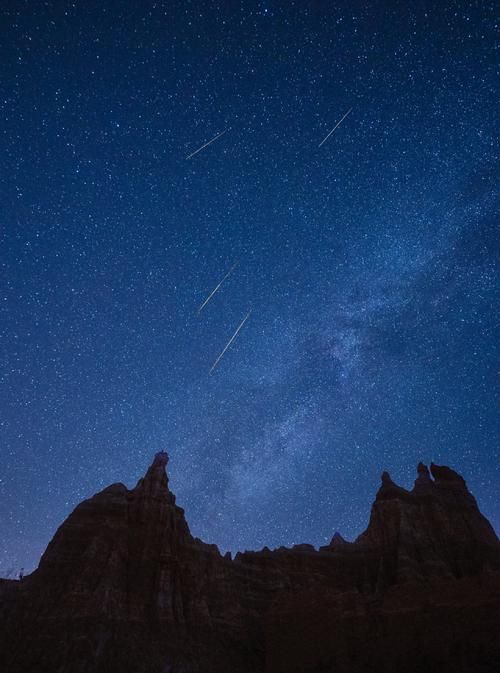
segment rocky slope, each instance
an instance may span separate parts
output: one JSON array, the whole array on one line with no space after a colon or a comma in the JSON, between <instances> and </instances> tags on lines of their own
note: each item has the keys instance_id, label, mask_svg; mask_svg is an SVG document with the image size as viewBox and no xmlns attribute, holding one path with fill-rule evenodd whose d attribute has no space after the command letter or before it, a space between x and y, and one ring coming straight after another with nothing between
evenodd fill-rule
<instances>
[{"instance_id":1,"label":"rocky slope","mask_svg":"<svg viewBox=\"0 0 500 673\"><path fill-rule=\"evenodd\" d=\"M35 572L20 582L0 582L0 662L7 673L346 673L484 673L500 670L500 550L498 540L460 475L446 467L419 465L414 490L401 489L385 472L372 509L368 529L352 544L335 535L330 544L316 551L311 546L238 554L234 560L191 535L183 513L168 487L167 454L161 452L133 490L116 483L79 505L57 531Z\"/></svg>"}]
</instances>

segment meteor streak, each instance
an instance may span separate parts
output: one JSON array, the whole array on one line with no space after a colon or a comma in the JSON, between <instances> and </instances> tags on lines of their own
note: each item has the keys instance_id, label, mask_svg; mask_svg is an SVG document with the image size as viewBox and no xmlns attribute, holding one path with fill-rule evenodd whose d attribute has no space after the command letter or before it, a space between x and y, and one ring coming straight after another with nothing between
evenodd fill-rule
<instances>
[{"instance_id":1,"label":"meteor streak","mask_svg":"<svg viewBox=\"0 0 500 673\"><path fill-rule=\"evenodd\" d=\"M212 366L209 373L211 374L217 365L236 337L246 321L252 312L251 309L242 321L229 341Z\"/></svg>"},{"instance_id":2,"label":"meteor streak","mask_svg":"<svg viewBox=\"0 0 500 673\"><path fill-rule=\"evenodd\" d=\"M195 155L206 147L211 144L227 132L227 129L217 135L206 143L190 154L185 159L189 159Z\"/></svg>"},{"instance_id":3,"label":"meteor streak","mask_svg":"<svg viewBox=\"0 0 500 673\"><path fill-rule=\"evenodd\" d=\"M231 275L233 271L236 267L238 263L237 261L226 274L223 278L209 295L206 299L198 309L198 313L200 312L218 290L221 286L224 281Z\"/></svg>"},{"instance_id":4,"label":"meteor streak","mask_svg":"<svg viewBox=\"0 0 500 673\"><path fill-rule=\"evenodd\" d=\"M331 135L338 127L348 115L349 115L353 108L350 108L344 115L340 120L321 142L318 147L322 147L321 146Z\"/></svg>"}]
</instances>

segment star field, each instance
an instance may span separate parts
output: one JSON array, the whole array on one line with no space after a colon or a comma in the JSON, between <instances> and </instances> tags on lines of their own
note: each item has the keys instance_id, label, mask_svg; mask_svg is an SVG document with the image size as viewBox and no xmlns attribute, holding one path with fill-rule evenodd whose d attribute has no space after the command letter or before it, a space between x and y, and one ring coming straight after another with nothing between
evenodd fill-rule
<instances>
[{"instance_id":1,"label":"star field","mask_svg":"<svg viewBox=\"0 0 500 673\"><path fill-rule=\"evenodd\" d=\"M495 306L498 295L495 205L496 104L493 2L238 2L6 2L0 9L0 146L0 573L34 568L57 527L81 500L117 480L133 487L158 449L168 450L170 484L194 534L231 551L305 542L324 545L337 529L349 539L363 531L383 469L404 487L412 486L418 461L444 463L463 473L485 516L500 530L498 426L495 405ZM208 371L248 311L251 316L212 374ZM200 313L197 308L236 262L238 266ZM350 107L352 111L321 147L320 143ZM187 156L225 130L217 140L187 160Z\"/></svg>"}]
</instances>

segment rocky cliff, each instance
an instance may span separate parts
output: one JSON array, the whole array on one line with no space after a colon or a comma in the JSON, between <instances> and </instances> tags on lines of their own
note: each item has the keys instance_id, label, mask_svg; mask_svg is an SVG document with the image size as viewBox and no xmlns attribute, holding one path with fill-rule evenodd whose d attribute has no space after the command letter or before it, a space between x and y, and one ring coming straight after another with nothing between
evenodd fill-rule
<instances>
[{"instance_id":1,"label":"rocky cliff","mask_svg":"<svg viewBox=\"0 0 500 673\"><path fill-rule=\"evenodd\" d=\"M19 582L0 582L0 662L7 673L427 673L484 673L500 670L500 548L495 532L479 510L462 477L448 467L419 465L414 487L410 492L396 485L385 472L373 506L367 530L352 544L335 534L330 544L317 550L308 545L238 554L234 560L192 536L182 511L168 487L167 453L161 452L132 491L117 483L80 504L56 532L36 571Z\"/></svg>"}]
</instances>

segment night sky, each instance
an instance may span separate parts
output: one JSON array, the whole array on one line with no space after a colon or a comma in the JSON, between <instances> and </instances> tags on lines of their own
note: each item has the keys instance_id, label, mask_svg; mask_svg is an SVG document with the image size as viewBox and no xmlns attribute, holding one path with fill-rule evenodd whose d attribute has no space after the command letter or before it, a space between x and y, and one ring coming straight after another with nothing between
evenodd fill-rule
<instances>
[{"instance_id":1,"label":"night sky","mask_svg":"<svg viewBox=\"0 0 500 673\"><path fill-rule=\"evenodd\" d=\"M0 12L0 357L0 570L34 568L57 527L80 501L115 481L133 487L159 449L170 452L169 481L194 534L229 551L302 543L326 544L337 529L350 540L364 530L383 469L404 487L412 486L418 461L444 463L463 473L484 514L500 530L498 427L495 405L495 267L495 155L494 2L301 1L45 2L3 0ZM209 369L249 311L250 316L212 374ZM200 313L197 309L234 265L238 264ZM324 138L349 109L353 109L320 148ZM188 160L190 154L219 134L224 134Z\"/></svg>"}]
</instances>

